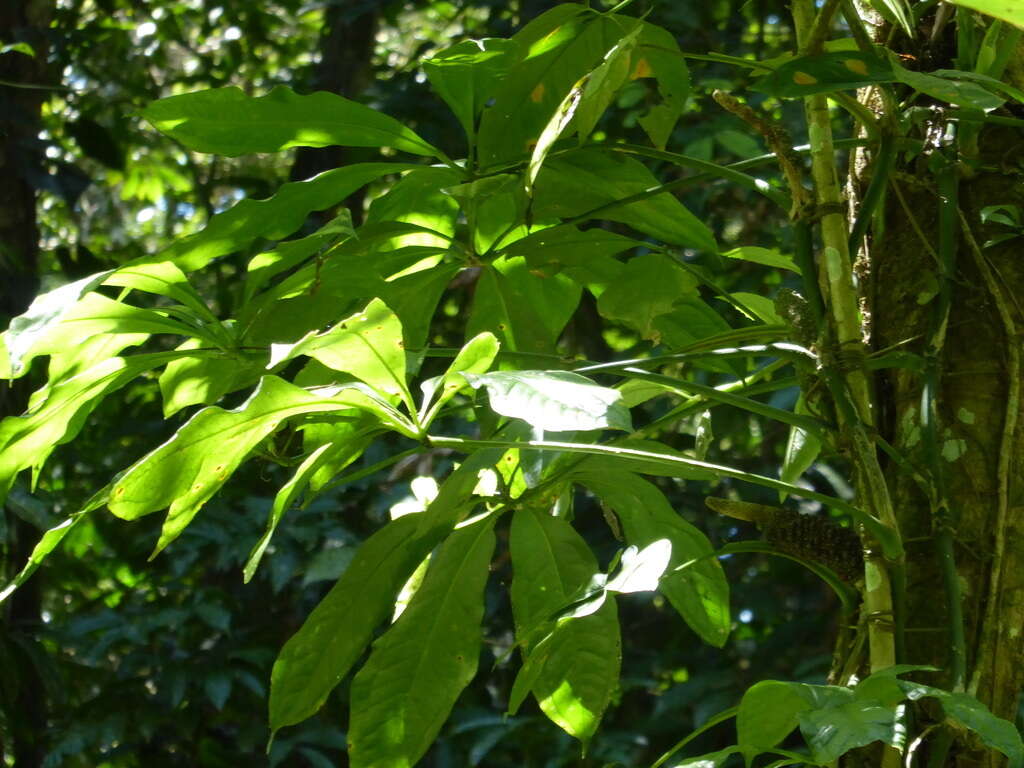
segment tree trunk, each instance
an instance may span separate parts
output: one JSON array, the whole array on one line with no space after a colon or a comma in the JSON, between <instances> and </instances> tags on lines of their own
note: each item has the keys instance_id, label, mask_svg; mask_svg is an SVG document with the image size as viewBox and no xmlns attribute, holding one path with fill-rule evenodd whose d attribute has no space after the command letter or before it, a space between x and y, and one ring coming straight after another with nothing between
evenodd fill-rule
<instances>
[{"instance_id":1,"label":"tree trunk","mask_svg":"<svg viewBox=\"0 0 1024 768\"><path fill-rule=\"evenodd\" d=\"M999 717L1015 722L1024 678L1024 489L1024 429L1016 413L1022 387L1019 365L1024 314L1016 297L1024 295L1024 262L1020 258L1020 237L986 249L983 244L997 232L981 224L981 209L994 204L1024 205L1019 179L1003 170L1006 150L1022 140L1019 132L1001 128L987 131L981 139L980 172L959 178L959 205L965 226L958 238L948 326L939 364L936 435L940 469L949 503L955 573L961 589L966 658L966 688ZM880 350L894 346L924 354L933 304L935 300L940 200L931 175L918 166L892 174L885 210L884 234L871 245L868 287L873 348ZM944 671L918 674L921 682L952 688L951 623L956 621L943 595L944 565L936 544L941 525L920 486L895 464L888 465L887 476L907 554L906 663L935 665ZM880 433L917 466L925 466L922 428L922 375L905 369L890 369L876 379ZM959 768L996 768L1006 761L959 734L943 765ZM923 748L937 742L929 737Z\"/></svg>"},{"instance_id":2,"label":"tree trunk","mask_svg":"<svg viewBox=\"0 0 1024 768\"><path fill-rule=\"evenodd\" d=\"M37 138L41 106L48 92L44 89L0 85L0 216L0 323L6 328L10 318L25 312L38 290L38 234L35 190L28 181L34 169L38 175L42 157ZM36 662L41 655L26 651L38 642L33 635L41 620L40 592L37 580L30 580L8 600L0 629L0 651L6 663L5 679L0 686L15 766L37 768L42 765L47 751L47 716L42 681ZM0 25L5 43L12 40L31 44L35 57L13 52L0 57L0 80L23 85L48 83L46 32L53 9L50 0L11 0L0 5ZM7 522L5 548L6 562L15 567L26 560L38 536L38 530L4 508ZM0 383L0 418L21 413L28 399L27 380ZM0 762L3 762L4 741L0 741Z\"/></svg>"}]
</instances>

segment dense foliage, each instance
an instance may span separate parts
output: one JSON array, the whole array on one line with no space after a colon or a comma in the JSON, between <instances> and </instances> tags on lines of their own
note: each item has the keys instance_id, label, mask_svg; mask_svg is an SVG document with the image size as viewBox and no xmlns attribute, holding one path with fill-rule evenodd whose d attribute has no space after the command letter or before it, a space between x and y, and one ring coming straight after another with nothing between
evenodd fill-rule
<instances>
[{"instance_id":1,"label":"dense foliage","mask_svg":"<svg viewBox=\"0 0 1024 768\"><path fill-rule=\"evenodd\" d=\"M8 621L3 635L5 748L50 765L226 765L260 759L270 727L270 764L381 766L424 764L829 765L850 751L882 742L876 764L897 765L944 723L1019 767L1024 761L1019 731L967 692L962 637L935 686L910 673L934 669L901 648L905 547L879 468L879 456L915 475L939 516L948 503L939 461L958 449L921 406L921 447L888 445L873 426L870 371L911 370L933 397L954 272L941 233L933 286L918 293L936 316L924 349L863 351L851 259L876 227L893 157L919 158L941 190L956 163L976 159L977 126L1000 121L1019 130L1023 94L1008 75L1024 18L979 0L980 16L961 9L956 33L984 42L947 69L922 66L872 42L853 6L795 2L793 26L779 13L708 3L706 27L722 29L730 54L688 52L700 21L669 7L646 14L567 3L516 15L502 5L364 4L326 8L172 5L143 22L73 2L58 7L53 28L82 30L49 53L72 74L42 113L51 164L40 211L50 284L3 334L3 378L39 385L0 426L0 485L15 516L7 550L30 558L2 595L13 603L33 584L44 626ZM839 148L869 147L874 170L851 223L838 192ZM311 35L321 22L363 43L364 58L309 73ZM877 0L886 27L910 39L933 8ZM1016 236L1020 211L1011 205L986 209L994 246ZM291 86L347 72L324 91ZM46 531L28 554L24 522ZM857 101L853 91L871 86L880 102ZM4 56L45 55L24 43ZM809 146L795 147L787 131L807 133ZM825 94L847 111L828 112Z\"/></svg>"}]
</instances>

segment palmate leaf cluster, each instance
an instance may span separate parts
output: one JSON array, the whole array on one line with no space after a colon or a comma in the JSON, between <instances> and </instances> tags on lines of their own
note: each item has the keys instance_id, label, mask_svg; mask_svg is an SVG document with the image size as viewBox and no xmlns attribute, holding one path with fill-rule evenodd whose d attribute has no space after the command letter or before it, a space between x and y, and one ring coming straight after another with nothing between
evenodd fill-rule
<instances>
[{"instance_id":1,"label":"palmate leaf cluster","mask_svg":"<svg viewBox=\"0 0 1024 768\"><path fill-rule=\"evenodd\" d=\"M411 452L455 451L460 463L410 514L395 514L359 547L336 583L281 649L270 680L270 731L301 723L351 674L348 757L354 767L413 765L426 753L479 664L485 589L499 540L508 542L515 649L522 659L507 705L512 714L532 695L548 719L586 746L617 693L620 671L619 595L656 590L705 643L721 648L732 630L728 582L714 546L643 474L699 482L727 478L817 500L869 527L874 521L848 502L795 484L829 441L830 417L801 403L790 409L757 396L794 383L778 371L813 368L814 353L797 344L770 299L752 292L721 290L702 262L726 257L800 274L797 263L776 249L742 247L721 253L716 233L638 158L647 157L738 182L788 211L788 192L737 169L665 151L690 94L689 71L672 35L645 20L563 3L508 38L461 42L423 62L423 71L465 132L465 157L454 159L390 116L330 93L302 95L280 86L259 97L228 87L173 96L151 103L142 114L155 128L194 151L234 156L324 146L384 148L409 159L350 164L283 187L265 200L244 200L155 255L78 280L40 297L3 335L4 378L23 377L35 358L48 357L48 378L23 415L0 422L0 491L7 493L26 469L37 477L55 448L80 436L92 411L136 381L155 380L165 417L188 416L167 440L111 477L80 510L46 534L6 595L23 583L68 533L103 508L127 521L167 510L152 557L179 538L244 462L260 456L289 470L242 572L251 580L294 506L355 475L349 467L387 436ZM898 680L895 670L852 689L767 681L751 688L738 709L738 747L702 758L705 765L772 753L821 766L853 748L879 740L898 746L903 701L937 697L951 718L1021 764L1020 738L969 698ZM893 60L839 52L784 63L758 87L781 99L875 83L901 83L965 108L988 110L1006 97L956 74L907 73ZM789 428L790 443L780 480L707 461L699 440L686 452L656 440L663 427L718 405L735 408ZM559 341L583 301L648 345L641 359L606 366L560 357ZM653 148L591 140L600 118L624 86L648 80L652 103L638 121ZM277 243L254 256L236 282L239 301L230 316L212 312L195 279L215 260L265 241ZM604 568L572 522L580 492L603 509L622 546ZM469 274L475 286L457 345L447 346L437 327L453 284ZM334 209L370 183L379 191L358 227L346 211L294 240L311 213ZM635 423L632 411L659 398L666 403L658 422ZM778 745L799 725L809 751L795 756ZM732 326L708 300L715 296L735 309Z\"/></svg>"}]
</instances>

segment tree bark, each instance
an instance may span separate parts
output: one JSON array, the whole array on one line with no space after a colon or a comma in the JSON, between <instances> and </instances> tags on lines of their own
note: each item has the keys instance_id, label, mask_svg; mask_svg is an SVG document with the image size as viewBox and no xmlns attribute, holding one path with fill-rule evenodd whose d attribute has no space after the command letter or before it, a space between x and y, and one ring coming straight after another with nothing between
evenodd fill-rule
<instances>
[{"instance_id":1,"label":"tree bark","mask_svg":"<svg viewBox=\"0 0 1024 768\"><path fill-rule=\"evenodd\" d=\"M1022 394L1019 360L1024 314L1016 297L1024 295L1024 270L1018 238L987 249L982 245L997 232L981 225L981 209L992 204L1024 205L1019 179L1001 171L1006 148L1021 140L1020 133L1003 128L985 132L980 167L993 169L960 176L959 205L962 217L946 340L939 361L938 425L937 430L940 472L944 476L953 532L955 572L961 588L966 655L966 688L995 714L1014 723L1024 679L1024 487L1024 431L1015 409ZM939 195L928 174L913 166L894 175L886 205L884 235L873 243L870 252L870 306L873 347L880 350L898 344L910 351L923 352L935 290ZM940 525L925 494L908 474L890 463L887 473L900 528L907 545L907 663L939 666L943 672L920 674L920 681L949 688L951 614L942 596L943 562L934 542ZM879 378L877 397L881 434L914 463L922 466L922 375L903 369L892 369ZM1006 761L959 733L944 765L960 768L996 768Z\"/></svg>"},{"instance_id":2,"label":"tree bark","mask_svg":"<svg viewBox=\"0 0 1024 768\"><path fill-rule=\"evenodd\" d=\"M38 289L38 234L35 191L28 178L41 172L42 151L37 138L41 108L47 94L46 89L0 85L0 216L0 324L5 328L11 318L27 310ZM1 687L14 764L26 768L41 767L47 752L47 713L42 681L36 661L40 654L29 654L25 648L36 643L35 630L41 622L40 591L37 579L32 579L8 600L0 629L3 656L10 664ZM54 8L50 0L13 0L0 4L0 25L5 41L27 42L34 49L34 56L13 52L0 56L0 81L22 85L48 85L46 31ZM38 536L38 531L5 508L7 520L6 561L13 565L25 562ZM0 418L21 413L27 402L28 388L25 378L12 383L0 382ZM0 759L2 763L4 743L0 740Z\"/></svg>"}]
</instances>

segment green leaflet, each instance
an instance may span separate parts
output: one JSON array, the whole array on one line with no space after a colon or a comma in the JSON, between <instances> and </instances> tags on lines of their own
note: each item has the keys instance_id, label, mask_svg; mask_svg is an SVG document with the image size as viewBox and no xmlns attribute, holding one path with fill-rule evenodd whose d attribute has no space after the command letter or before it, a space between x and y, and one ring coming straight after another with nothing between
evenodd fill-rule
<instances>
[{"instance_id":1,"label":"green leaflet","mask_svg":"<svg viewBox=\"0 0 1024 768\"><path fill-rule=\"evenodd\" d=\"M154 556L180 535L200 509L219 489L255 446L276 429L284 419L300 414L346 410L361 402L351 390L344 390L331 396L315 395L273 376L265 376L247 401L235 410L227 411L212 405L199 411L165 443L130 467L114 486L108 506L114 515L129 520L169 507L169 511L159 540L154 551Z\"/></svg>"},{"instance_id":2,"label":"green leaflet","mask_svg":"<svg viewBox=\"0 0 1024 768\"><path fill-rule=\"evenodd\" d=\"M560 4L533 20L511 38L517 58L493 93L494 103L482 111L477 139L479 163L484 167L517 160L531 152L535 141L573 85L596 65L618 38L619 27L606 18L576 4Z\"/></svg>"},{"instance_id":3,"label":"green leaflet","mask_svg":"<svg viewBox=\"0 0 1024 768\"><path fill-rule=\"evenodd\" d=\"M477 254L487 254L500 246L505 246L526 236L530 232L524 220L528 200L520 176L511 174L496 174L445 189L447 194L458 200L467 220L472 226L472 241Z\"/></svg>"},{"instance_id":4,"label":"green leaflet","mask_svg":"<svg viewBox=\"0 0 1024 768\"><path fill-rule=\"evenodd\" d=\"M315 713L362 653L369 641L373 630L391 614L396 596L408 577L436 544L439 537L422 535L418 530L417 514L391 521L362 544L341 578L307 618L302 627L284 645L273 667L269 707L270 728L274 732L285 726L300 722Z\"/></svg>"},{"instance_id":5,"label":"green leaflet","mask_svg":"<svg viewBox=\"0 0 1024 768\"><path fill-rule=\"evenodd\" d=\"M469 138L475 137L477 116L512 64L516 49L515 41L495 38L488 38L480 40L466 40L436 53L432 58L424 60L421 65L434 90L449 106L458 119Z\"/></svg>"},{"instance_id":6,"label":"green leaflet","mask_svg":"<svg viewBox=\"0 0 1024 768\"><path fill-rule=\"evenodd\" d=\"M161 374L158 381L163 403L163 414L166 419L186 407L197 404L209 405L214 403L227 393L254 384L263 372L261 363L237 353L233 355L212 356L206 355L187 356L170 362ZM176 348L181 352L202 346L198 339L189 339Z\"/></svg>"},{"instance_id":7,"label":"green leaflet","mask_svg":"<svg viewBox=\"0 0 1024 768\"><path fill-rule=\"evenodd\" d=\"M535 428L546 431L583 431L608 428L632 431L632 425L629 411L622 403L621 393L614 389L599 386L582 375L564 371L505 371L478 375L466 373L465 377L475 389L487 388L491 409L505 416L522 419Z\"/></svg>"},{"instance_id":8,"label":"green leaflet","mask_svg":"<svg viewBox=\"0 0 1024 768\"><path fill-rule=\"evenodd\" d=\"M50 388L45 400L26 415L4 419L0 424L0 498L5 497L18 473L28 467L40 467L56 446L73 439L82 428L87 417L106 395L124 385L143 372L159 366L177 357L178 353L172 352L109 358Z\"/></svg>"},{"instance_id":9,"label":"green leaflet","mask_svg":"<svg viewBox=\"0 0 1024 768\"><path fill-rule=\"evenodd\" d=\"M286 361L302 355L312 357L331 369L351 374L391 400L401 396L411 409L412 401L405 382L406 357L401 325L397 317L382 300L374 299L361 311L341 321L323 333L312 332L294 344L272 345L268 368L274 368Z\"/></svg>"},{"instance_id":10,"label":"green leaflet","mask_svg":"<svg viewBox=\"0 0 1024 768\"><path fill-rule=\"evenodd\" d=\"M638 332L646 339L657 338L660 334L655 330L654 321L657 317L669 313L680 299L688 295L696 297L697 280L671 258L661 253L649 253L629 259L617 279L598 298L598 310L603 317L620 322ZM644 301L637 301L638 296L644 297Z\"/></svg>"},{"instance_id":11,"label":"green leaflet","mask_svg":"<svg viewBox=\"0 0 1024 768\"><path fill-rule=\"evenodd\" d=\"M514 687L508 710L513 713L531 689L545 714L569 734L586 743L594 733L617 685L621 658L621 640L614 600L606 600L597 611L586 616L566 618L552 626L550 622L553 615L571 602L598 571L596 559L584 541L566 521L533 509L521 509L515 513L510 534L510 545L514 574L511 591L517 638L523 649L525 662Z\"/></svg>"},{"instance_id":12,"label":"green leaflet","mask_svg":"<svg viewBox=\"0 0 1024 768\"><path fill-rule=\"evenodd\" d=\"M47 530L33 549L26 563L13 579L0 591L0 605L37 570L44 560L61 542L68 534L84 520L88 514L103 506L108 498L110 486L108 485L95 494L82 508L57 525Z\"/></svg>"},{"instance_id":13,"label":"green leaflet","mask_svg":"<svg viewBox=\"0 0 1024 768\"><path fill-rule=\"evenodd\" d=\"M70 283L36 297L26 312L11 320L8 328L1 336L6 359L0 372L4 378L16 378L27 372L29 363L36 356L33 350L75 305L80 298L99 285L111 274L111 270Z\"/></svg>"},{"instance_id":14,"label":"green leaflet","mask_svg":"<svg viewBox=\"0 0 1024 768\"><path fill-rule=\"evenodd\" d=\"M252 257L247 265L243 298L243 303L248 303L265 284L275 276L292 269L316 254L321 257L346 240L356 235L352 221L351 212L344 207L334 218L311 235L301 238L278 243L272 250L261 252Z\"/></svg>"},{"instance_id":15,"label":"green leaflet","mask_svg":"<svg viewBox=\"0 0 1024 768\"><path fill-rule=\"evenodd\" d=\"M811 467L821 451L822 443L819 437L795 425L791 425L784 459L779 478L786 483L795 484L805 471ZM808 415L808 410L806 406L805 393L801 392L793 412L799 415ZM789 494L784 491L779 491L780 502L784 501Z\"/></svg>"},{"instance_id":16,"label":"green leaflet","mask_svg":"<svg viewBox=\"0 0 1024 768\"><path fill-rule=\"evenodd\" d=\"M580 143L584 143L602 115L609 106L619 90L630 78L633 72L646 74L650 66L642 70L641 60L636 50L640 33L644 30L646 25L640 20L623 18L623 29L625 33L604 56L600 64L589 73L581 84L581 92L577 109L576 128Z\"/></svg>"},{"instance_id":17,"label":"green leaflet","mask_svg":"<svg viewBox=\"0 0 1024 768\"><path fill-rule=\"evenodd\" d=\"M571 225L560 225L535 232L507 246L504 250L507 255L524 257L530 269L539 270L544 274L555 274L563 270L582 285L592 284L594 275L593 262L598 259L613 256L644 244L639 241L597 227L582 231ZM623 266L615 261L619 271Z\"/></svg>"},{"instance_id":18,"label":"green leaflet","mask_svg":"<svg viewBox=\"0 0 1024 768\"><path fill-rule=\"evenodd\" d=\"M219 88L168 97L151 103L142 112L142 116L158 129L193 150L235 157L244 154L279 151L296 146L324 147L329 146L388 147L418 155L438 156L438 150L391 117L337 95L322 91L300 96L285 86L278 86L262 97L250 97L238 87Z\"/></svg>"},{"instance_id":19,"label":"green leaflet","mask_svg":"<svg viewBox=\"0 0 1024 768\"><path fill-rule=\"evenodd\" d=\"M468 457L442 484L437 496L423 513L401 517L387 525L365 541L338 582L281 651L272 673L270 703L270 722L272 731L301 721L315 713L362 653L374 628L392 613L396 596L413 572L436 545L468 511L474 503L470 500L480 472L494 464L500 453L495 451L479 451Z\"/></svg>"},{"instance_id":20,"label":"green leaflet","mask_svg":"<svg viewBox=\"0 0 1024 768\"><path fill-rule=\"evenodd\" d=\"M556 341L578 305L581 294L581 287L566 275L539 276L528 269L525 259L518 257L502 257L483 267L476 289L473 306L466 328L466 335L471 337L487 330L497 337L507 351L554 353Z\"/></svg>"},{"instance_id":21,"label":"green leaflet","mask_svg":"<svg viewBox=\"0 0 1024 768\"><path fill-rule=\"evenodd\" d=\"M459 210L457 202L449 195L443 192L444 188L459 184L463 180L461 174L450 168L430 167L421 167L410 172L392 186L388 192L374 200L367 213L366 223L402 222L418 225L430 231L412 233L396 237L385 246L389 250L411 245L432 246L445 249L449 247Z\"/></svg>"},{"instance_id":22,"label":"green leaflet","mask_svg":"<svg viewBox=\"0 0 1024 768\"><path fill-rule=\"evenodd\" d=\"M951 0L954 4L978 11L1008 22L1024 30L1024 7L1012 0Z\"/></svg>"},{"instance_id":23,"label":"green leaflet","mask_svg":"<svg viewBox=\"0 0 1024 768\"><path fill-rule=\"evenodd\" d=\"M489 369L497 356L501 345L491 333L483 332L474 337L465 344L456 356L443 376L425 382L421 385L424 395L422 410L427 414L423 417L424 427L429 426L441 407L451 399L456 393L469 385L465 374L483 374Z\"/></svg>"},{"instance_id":24,"label":"green leaflet","mask_svg":"<svg viewBox=\"0 0 1024 768\"><path fill-rule=\"evenodd\" d=\"M901 674L918 668L903 665L879 671L864 679L853 688L822 686L767 680L753 686L744 694L737 717L737 729L740 746L748 758L777 745L798 725L817 765L830 764L848 751L879 740L900 749L905 748L906 730L899 707L903 701L931 697L938 698L947 717L959 725L975 732L986 745L1007 755L1011 768L1024 766L1024 746L1019 733L1011 723L994 716L976 699L963 693L954 693L896 678Z\"/></svg>"},{"instance_id":25,"label":"green leaflet","mask_svg":"<svg viewBox=\"0 0 1024 768\"><path fill-rule=\"evenodd\" d=\"M226 211L213 216L203 230L178 240L148 261L170 261L185 271L199 270L216 258L242 249L259 239L277 240L291 234L300 228L310 212L329 209L366 184L383 176L418 167L402 163L359 163L327 171L305 181L285 183L273 196L264 200L245 199Z\"/></svg>"},{"instance_id":26,"label":"green leaflet","mask_svg":"<svg viewBox=\"0 0 1024 768\"><path fill-rule=\"evenodd\" d=\"M656 486L631 473L609 470L604 472L575 473L573 478L593 492L616 513L621 522L627 542L641 549L660 539L668 539L672 545L669 571L661 580L659 588L693 630L707 642L717 647L724 645L730 631L729 590L724 574L705 535L675 512Z\"/></svg>"},{"instance_id":27,"label":"green leaflet","mask_svg":"<svg viewBox=\"0 0 1024 768\"><path fill-rule=\"evenodd\" d=\"M722 253L728 258L738 259L788 270L800 274L800 270L791 257L781 253L776 249L772 249L754 246L742 246Z\"/></svg>"},{"instance_id":28,"label":"green leaflet","mask_svg":"<svg viewBox=\"0 0 1024 768\"><path fill-rule=\"evenodd\" d=\"M606 36L597 43L600 53L595 66L584 73L580 77L565 94L536 139L527 166L525 177L526 192L530 196L538 172L552 146L573 122L583 144L594 126L630 73L630 58L643 23L633 19L624 19L620 23L619 36ZM609 20L603 16L587 27L583 34L584 39L591 32L599 30ZM580 40L573 40L568 47L579 46Z\"/></svg>"},{"instance_id":29,"label":"green leaflet","mask_svg":"<svg viewBox=\"0 0 1024 768\"><path fill-rule=\"evenodd\" d=\"M973 82L942 77L905 68L891 51L885 56L870 54L859 51L839 51L801 57L788 61L754 84L754 89L780 98L797 98L819 93L826 93L857 88L872 84L899 82L942 101L968 108L987 110L998 108L1006 100Z\"/></svg>"},{"instance_id":30,"label":"green leaflet","mask_svg":"<svg viewBox=\"0 0 1024 768\"><path fill-rule=\"evenodd\" d=\"M339 424L331 442L326 442L314 450L296 469L292 476L280 489L274 498L265 531L250 554L243 571L243 579L247 584L254 574L278 525L285 514L321 470L328 467L335 473L341 470L361 455L374 436L356 424ZM338 435L339 430L348 426L348 435Z\"/></svg>"},{"instance_id":31,"label":"green leaflet","mask_svg":"<svg viewBox=\"0 0 1024 768\"><path fill-rule=\"evenodd\" d=\"M491 516L452 533L432 559L423 582L396 623L375 642L369 659L353 680L351 694L352 710L349 734L349 756L353 768L400 768L413 765L427 751L462 690L475 675L480 654L484 588L495 541L493 530L495 518Z\"/></svg>"},{"instance_id":32,"label":"green leaflet","mask_svg":"<svg viewBox=\"0 0 1024 768\"><path fill-rule=\"evenodd\" d=\"M872 84L893 82L897 79L890 61L882 56L858 51L839 51L799 57L790 60L776 68L774 72L756 81L752 89L780 98L796 98L814 94L853 89Z\"/></svg>"},{"instance_id":33,"label":"green leaflet","mask_svg":"<svg viewBox=\"0 0 1024 768\"><path fill-rule=\"evenodd\" d=\"M659 194L625 204L617 203L634 195L644 195L661 184L644 165L630 158L592 148L584 148L563 154L545 164L537 179L532 211L537 219L556 218L568 219L585 215L589 218L617 221L664 242L713 253L718 251L714 236L706 225L669 193Z\"/></svg>"}]
</instances>

